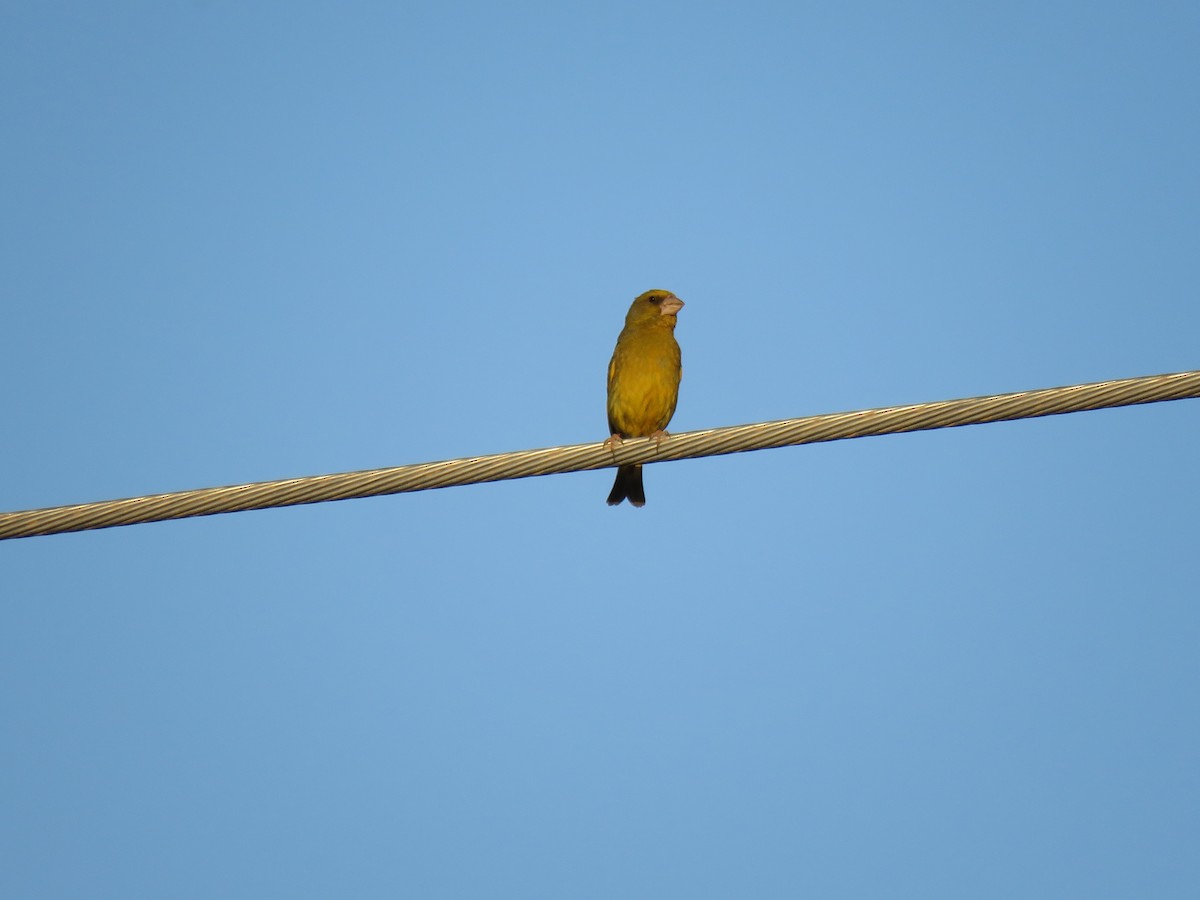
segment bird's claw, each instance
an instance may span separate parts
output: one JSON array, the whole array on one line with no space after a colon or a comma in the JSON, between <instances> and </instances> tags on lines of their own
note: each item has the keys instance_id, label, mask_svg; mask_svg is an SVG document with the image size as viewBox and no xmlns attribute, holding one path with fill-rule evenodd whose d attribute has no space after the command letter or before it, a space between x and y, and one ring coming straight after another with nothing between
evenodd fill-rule
<instances>
[{"instance_id":1,"label":"bird's claw","mask_svg":"<svg viewBox=\"0 0 1200 900\"><path fill-rule=\"evenodd\" d=\"M602 447L610 451L615 461L617 448L623 445L623 439L621 435L614 433L609 438L602 442ZM660 447L663 441L671 436L668 432L661 429L647 436L647 439L655 442L656 446L656 451Z\"/></svg>"}]
</instances>

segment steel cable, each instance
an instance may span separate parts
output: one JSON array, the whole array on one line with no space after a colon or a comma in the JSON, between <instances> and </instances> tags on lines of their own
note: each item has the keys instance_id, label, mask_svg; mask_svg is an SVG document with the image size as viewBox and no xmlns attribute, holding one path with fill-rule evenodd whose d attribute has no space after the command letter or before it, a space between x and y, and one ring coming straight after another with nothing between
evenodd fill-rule
<instances>
[{"instance_id":1,"label":"steel cable","mask_svg":"<svg viewBox=\"0 0 1200 900\"><path fill-rule=\"evenodd\" d=\"M675 434L658 444L649 439L629 439L612 451L598 442L371 470L168 493L125 499L0 514L0 540L250 510L341 500L610 467L617 464L661 462L821 442L1011 420L1130 405L1200 397L1200 371L1185 372L939 402L831 414Z\"/></svg>"}]
</instances>

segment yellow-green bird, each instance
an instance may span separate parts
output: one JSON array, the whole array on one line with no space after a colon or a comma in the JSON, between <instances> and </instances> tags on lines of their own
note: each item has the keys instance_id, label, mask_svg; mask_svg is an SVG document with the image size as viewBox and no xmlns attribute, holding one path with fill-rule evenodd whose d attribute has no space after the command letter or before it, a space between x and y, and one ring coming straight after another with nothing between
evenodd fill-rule
<instances>
[{"instance_id":1,"label":"yellow-green bird","mask_svg":"<svg viewBox=\"0 0 1200 900\"><path fill-rule=\"evenodd\" d=\"M685 303L669 291L655 289L643 293L633 301L618 339L608 370L607 414L611 436L605 443L611 447L621 442L621 438L650 437L660 441L666 436L665 429L675 411L682 371L680 349L674 335L678 312ZM641 465L619 466L607 504L616 505L627 499L636 507L644 506L645 502Z\"/></svg>"}]
</instances>

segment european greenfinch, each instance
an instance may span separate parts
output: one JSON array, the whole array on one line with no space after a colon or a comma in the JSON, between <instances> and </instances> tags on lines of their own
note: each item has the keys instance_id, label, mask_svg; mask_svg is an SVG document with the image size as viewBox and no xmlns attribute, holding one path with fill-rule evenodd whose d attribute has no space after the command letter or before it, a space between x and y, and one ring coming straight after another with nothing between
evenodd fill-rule
<instances>
[{"instance_id":1,"label":"european greenfinch","mask_svg":"<svg viewBox=\"0 0 1200 900\"><path fill-rule=\"evenodd\" d=\"M608 368L607 389L607 415L611 436L605 443L612 448L624 438L649 437L659 442L667 436L665 429L675 411L682 371L680 349L674 335L678 312L685 303L669 291L654 289L643 293L634 300L628 312ZM613 488L607 500L608 505L617 505L627 498L634 507L644 507L645 499L641 465L625 465L618 468Z\"/></svg>"}]
</instances>

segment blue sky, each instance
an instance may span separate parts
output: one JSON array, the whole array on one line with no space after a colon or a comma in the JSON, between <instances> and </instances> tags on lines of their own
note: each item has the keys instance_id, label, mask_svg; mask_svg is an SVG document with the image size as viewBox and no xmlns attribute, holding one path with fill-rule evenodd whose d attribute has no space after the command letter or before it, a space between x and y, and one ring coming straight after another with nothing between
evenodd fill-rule
<instances>
[{"instance_id":1,"label":"blue sky","mask_svg":"<svg viewBox=\"0 0 1200 900\"><path fill-rule=\"evenodd\" d=\"M11 3L0 14L0 257L3 511L604 439L604 368L630 299L652 286L678 293L685 375L673 429L682 430L1199 368L1200 12L1193 3L631 4ZM606 508L609 471L7 542L0 545L0 891L13 897L1192 897L1200 874L1196 403L1185 402L648 466L646 509Z\"/></svg>"}]
</instances>

